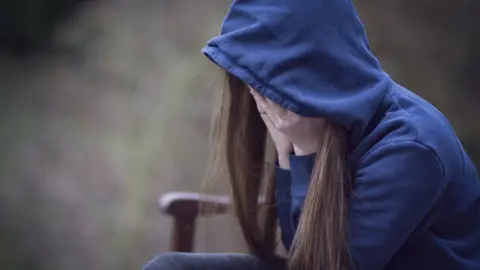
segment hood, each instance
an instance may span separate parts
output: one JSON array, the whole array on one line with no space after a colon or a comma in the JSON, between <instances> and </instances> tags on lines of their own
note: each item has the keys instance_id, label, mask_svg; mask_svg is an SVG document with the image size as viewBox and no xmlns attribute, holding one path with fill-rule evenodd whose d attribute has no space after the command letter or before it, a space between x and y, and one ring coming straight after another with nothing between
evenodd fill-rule
<instances>
[{"instance_id":1,"label":"hood","mask_svg":"<svg viewBox=\"0 0 480 270\"><path fill-rule=\"evenodd\" d=\"M234 0L223 22L220 35L210 40L202 52L215 63L284 108L306 117L322 117L342 125L357 137L363 133L377 111L392 83L388 75L383 71L377 59L370 50L363 26L351 0Z\"/></svg>"}]
</instances>

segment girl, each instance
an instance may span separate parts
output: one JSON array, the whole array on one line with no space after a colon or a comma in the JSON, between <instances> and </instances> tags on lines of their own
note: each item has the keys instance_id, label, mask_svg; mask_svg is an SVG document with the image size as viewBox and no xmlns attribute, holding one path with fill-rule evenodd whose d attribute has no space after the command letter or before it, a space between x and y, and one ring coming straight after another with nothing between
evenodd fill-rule
<instances>
[{"instance_id":1,"label":"girl","mask_svg":"<svg viewBox=\"0 0 480 270\"><path fill-rule=\"evenodd\" d=\"M480 269L480 183L475 169L445 117L429 103L396 83L384 72L370 50L362 25L350 0L234 0L223 24L221 35L211 40L203 50L206 56L226 71L228 87L222 94L222 101L214 128L216 148L213 160L226 160L236 214L251 255L203 254L165 254L151 261L144 269L288 269L329 270L352 269L365 270L396 269L425 270ZM274 141L278 161L275 170L268 170L268 156L265 149L267 132ZM285 259L275 253L277 222L281 230L283 244L289 252Z\"/></svg>"}]
</instances>

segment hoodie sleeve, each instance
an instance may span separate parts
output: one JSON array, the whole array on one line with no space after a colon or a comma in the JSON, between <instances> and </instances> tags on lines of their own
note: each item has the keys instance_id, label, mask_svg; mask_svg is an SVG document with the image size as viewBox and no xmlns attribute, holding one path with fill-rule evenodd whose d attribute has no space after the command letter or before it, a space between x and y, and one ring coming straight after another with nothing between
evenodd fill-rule
<instances>
[{"instance_id":1,"label":"hoodie sleeve","mask_svg":"<svg viewBox=\"0 0 480 270\"><path fill-rule=\"evenodd\" d=\"M299 156L291 155L289 159L292 178L291 191L290 190L291 198L291 220L293 224L294 231L296 230L300 214L301 209L303 205L308 189L308 187L313 169L316 156L315 153L311 155Z\"/></svg>"},{"instance_id":2,"label":"hoodie sleeve","mask_svg":"<svg viewBox=\"0 0 480 270\"><path fill-rule=\"evenodd\" d=\"M292 240L293 233L293 225L291 221L291 198L290 194L291 184L291 174L289 170L282 169L277 165L275 171L276 188L276 192L275 196L277 209L277 214L281 229L281 236L284 246L288 249L291 244Z\"/></svg>"},{"instance_id":3,"label":"hoodie sleeve","mask_svg":"<svg viewBox=\"0 0 480 270\"><path fill-rule=\"evenodd\" d=\"M351 193L348 208L348 215L350 227L349 248L357 270L378 270L383 269L411 234L424 222L428 222L425 217L443 190L444 182L443 168L436 154L428 148L416 142L408 141L387 144L375 148L362 159L354 178L354 189Z\"/></svg>"},{"instance_id":4,"label":"hoodie sleeve","mask_svg":"<svg viewBox=\"0 0 480 270\"><path fill-rule=\"evenodd\" d=\"M356 270L382 270L414 230L419 227L434 203L443 190L444 182L443 169L435 153L418 143L409 141L386 144L375 148L362 159L354 176L354 187L351 193L348 204L349 240L349 247ZM313 167L315 155L301 157L291 157L290 161L292 180L291 198L292 202L292 220L295 229Z\"/></svg>"}]
</instances>

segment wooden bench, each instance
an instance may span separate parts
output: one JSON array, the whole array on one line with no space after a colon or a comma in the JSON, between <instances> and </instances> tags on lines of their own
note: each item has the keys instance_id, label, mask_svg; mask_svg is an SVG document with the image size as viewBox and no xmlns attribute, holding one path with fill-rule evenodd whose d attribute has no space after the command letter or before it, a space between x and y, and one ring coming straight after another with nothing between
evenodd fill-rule
<instances>
[{"instance_id":1,"label":"wooden bench","mask_svg":"<svg viewBox=\"0 0 480 270\"><path fill-rule=\"evenodd\" d=\"M158 199L158 204L162 213L171 216L173 219L173 226L172 233L170 237L170 251L183 252L192 252L194 244L196 219L199 217L227 213L229 208L229 198L225 196L203 195L205 194L178 192L173 192L165 194Z\"/></svg>"}]
</instances>

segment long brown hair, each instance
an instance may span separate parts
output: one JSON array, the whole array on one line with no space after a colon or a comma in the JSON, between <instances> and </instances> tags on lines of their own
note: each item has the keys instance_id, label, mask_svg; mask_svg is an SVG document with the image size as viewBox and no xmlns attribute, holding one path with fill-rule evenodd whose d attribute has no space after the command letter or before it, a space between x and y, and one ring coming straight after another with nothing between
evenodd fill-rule
<instances>
[{"instance_id":1,"label":"long brown hair","mask_svg":"<svg viewBox=\"0 0 480 270\"><path fill-rule=\"evenodd\" d=\"M210 168L215 170L221 167L221 161L225 162L230 183L234 210L250 253L262 259L276 264L286 261L276 254L277 220L274 194L275 184L272 158L276 155L267 150L268 133L246 85L237 78L227 73L226 86L221 92L214 114L211 132L212 146ZM319 146L308 190L299 220L293 243L288 256L286 265L292 270L308 269L323 270L341 270L350 264L346 242L347 234L346 206L348 177L345 154L346 154L345 131L335 124L327 123L323 134L319 134Z\"/></svg>"}]
</instances>

